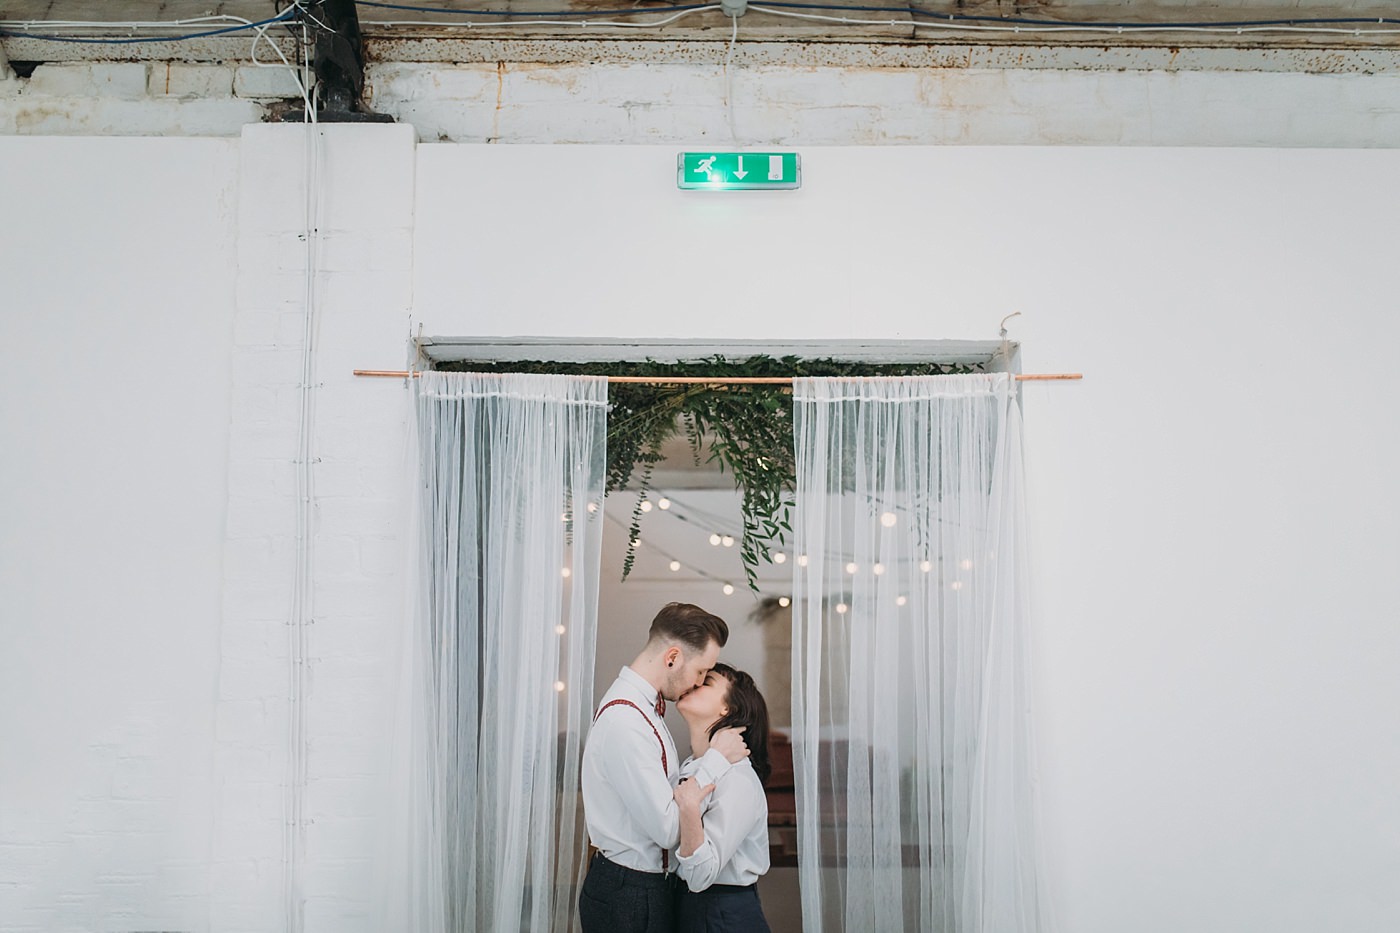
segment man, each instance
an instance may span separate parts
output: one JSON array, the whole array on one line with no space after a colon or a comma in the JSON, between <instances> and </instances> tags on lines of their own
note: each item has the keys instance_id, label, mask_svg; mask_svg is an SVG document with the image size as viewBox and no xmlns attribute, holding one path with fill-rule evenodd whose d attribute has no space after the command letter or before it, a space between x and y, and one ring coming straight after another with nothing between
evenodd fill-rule
<instances>
[{"instance_id":1,"label":"man","mask_svg":"<svg viewBox=\"0 0 1400 933\"><path fill-rule=\"evenodd\" d=\"M666 701L674 701L703 683L729 636L725 621L692 604L670 603L662 608L652 623L647 643L631 665L624 667L600 703L583 755L581 779L586 821L590 840L597 849L580 892L580 917L584 933L670 933L673 928L673 852L679 840L680 814L674 795L680 764L673 740L663 719ZM694 777L702 788L711 785L749 752L737 730L722 730L716 734Z\"/></svg>"}]
</instances>

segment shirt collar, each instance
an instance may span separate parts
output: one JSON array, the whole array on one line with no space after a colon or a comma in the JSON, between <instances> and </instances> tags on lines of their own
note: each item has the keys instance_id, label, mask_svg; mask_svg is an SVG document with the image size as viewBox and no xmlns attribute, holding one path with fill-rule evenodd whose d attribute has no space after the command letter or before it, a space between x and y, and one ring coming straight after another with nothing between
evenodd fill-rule
<instances>
[{"instance_id":1,"label":"shirt collar","mask_svg":"<svg viewBox=\"0 0 1400 933\"><path fill-rule=\"evenodd\" d=\"M620 670L619 678L640 692L649 707L654 707L658 697L658 690L654 687L643 677L629 666L625 666Z\"/></svg>"}]
</instances>

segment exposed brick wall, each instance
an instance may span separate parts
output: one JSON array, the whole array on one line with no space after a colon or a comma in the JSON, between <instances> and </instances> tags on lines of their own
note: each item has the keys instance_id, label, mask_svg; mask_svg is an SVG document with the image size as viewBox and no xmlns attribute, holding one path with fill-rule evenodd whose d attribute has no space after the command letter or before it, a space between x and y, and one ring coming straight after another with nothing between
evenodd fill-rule
<instances>
[{"instance_id":1,"label":"exposed brick wall","mask_svg":"<svg viewBox=\"0 0 1400 933\"><path fill-rule=\"evenodd\" d=\"M1311 74L1295 72L1054 70L1042 69L811 67L766 64L734 67L732 79L734 129L741 143L777 145L1094 145L1400 147L1400 74ZM423 141L522 143L674 143L732 140L723 69L712 63L492 63L474 64L383 63L369 67L369 96L374 108L413 125ZM286 69L237 65L75 63L42 65L30 79L0 84L0 134L237 135L245 124L266 119L268 103L299 96Z\"/></svg>"},{"instance_id":2,"label":"exposed brick wall","mask_svg":"<svg viewBox=\"0 0 1400 933\"><path fill-rule=\"evenodd\" d=\"M1279 73L827 68L763 67L735 68L732 81L734 129L741 143L783 145L1195 145L1388 147L1400 144L1400 75L1321 75ZM722 70L710 65L441 65L392 63L373 66L370 75L375 107L415 126L424 140L512 143L655 143L732 140Z\"/></svg>"}]
</instances>

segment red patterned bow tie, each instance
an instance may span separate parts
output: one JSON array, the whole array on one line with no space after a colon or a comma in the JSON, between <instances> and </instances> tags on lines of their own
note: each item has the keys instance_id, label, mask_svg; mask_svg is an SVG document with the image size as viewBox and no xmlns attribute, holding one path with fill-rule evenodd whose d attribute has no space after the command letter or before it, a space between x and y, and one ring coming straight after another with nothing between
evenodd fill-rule
<instances>
[{"instance_id":1,"label":"red patterned bow tie","mask_svg":"<svg viewBox=\"0 0 1400 933\"><path fill-rule=\"evenodd\" d=\"M666 710L666 703L664 697L658 692L657 700L654 708L656 714L659 718L664 717Z\"/></svg>"}]
</instances>

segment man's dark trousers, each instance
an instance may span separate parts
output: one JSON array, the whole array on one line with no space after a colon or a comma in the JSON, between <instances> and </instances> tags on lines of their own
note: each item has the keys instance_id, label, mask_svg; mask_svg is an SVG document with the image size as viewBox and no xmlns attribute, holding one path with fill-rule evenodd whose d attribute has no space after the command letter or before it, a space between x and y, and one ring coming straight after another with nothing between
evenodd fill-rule
<instances>
[{"instance_id":1,"label":"man's dark trousers","mask_svg":"<svg viewBox=\"0 0 1400 933\"><path fill-rule=\"evenodd\" d=\"M673 933L675 902L674 875L636 871L611 862L600 853L595 852L581 890L579 902L582 933Z\"/></svg>"}]
</instances>

